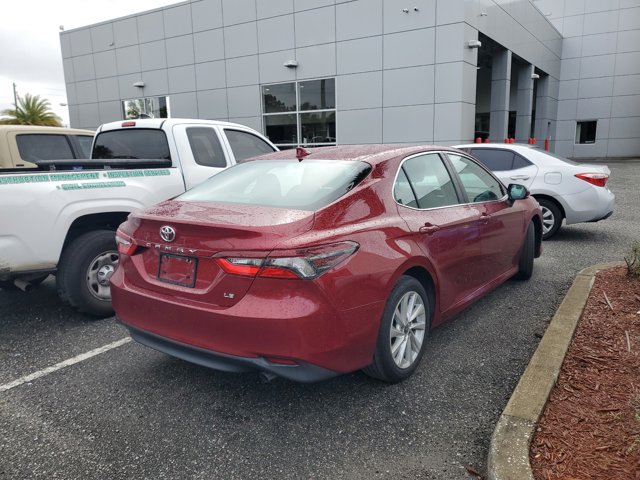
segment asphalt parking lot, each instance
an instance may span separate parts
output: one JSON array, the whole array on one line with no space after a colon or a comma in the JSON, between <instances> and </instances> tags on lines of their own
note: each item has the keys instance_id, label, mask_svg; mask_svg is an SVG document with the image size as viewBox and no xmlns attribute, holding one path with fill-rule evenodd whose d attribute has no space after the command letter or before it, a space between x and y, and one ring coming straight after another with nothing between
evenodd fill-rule
<instances>
[{"instance_id":1,"label":"asphalt parking lot","mask_svg":"<svg viewBox=\"0 0 640 480\"><path fill-rule=\"evenodd\" d=\"M0 478L124 479L139 478L248 479L259 478L288 479L388 479L469 479L468 468L484 475L490 436L497 420L549 321L577 272L592 264L621 260L632 241L640 239L640 161L608 162L613 174L609 185L616 195L616 212L605 222L564 227L556 237L544 243L544 255L536 261L533 279L527 282L508 282L432 333L424 360L414 376L402 384L386 385L357 372L317 384L298 384L283 380L262 383L257 374L225 374L192 365L129 342L9 389L3 387L18 379L127 337L125 330L112 319L93 320L58 303L53 277L32 292L0 290Z\"/></svg>"}]
</instances>

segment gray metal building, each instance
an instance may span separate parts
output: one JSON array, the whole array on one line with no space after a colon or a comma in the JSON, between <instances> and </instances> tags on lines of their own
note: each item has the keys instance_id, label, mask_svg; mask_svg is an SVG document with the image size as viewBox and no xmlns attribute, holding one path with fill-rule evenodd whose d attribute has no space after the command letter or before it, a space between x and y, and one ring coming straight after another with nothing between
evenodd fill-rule
<instances>
[{"instance_id":1,"label":"gray metal building","mask_svg":"<svg viewBox=\"0 0 640 480\"><path fill-rule=\"evenodd\" d=\"M523 142L534 136L540 144L549 137L552 149L565 156L582 158L640 156L640 0L338 0L190 0L183 3L60 33L71 126L92 129L105 122L144 115L222 119L245 124L265 133L280 146L368 143L428 143L451 144L471 141L477 137L500 141L509 136Z\"/></svg>"}]
</instances>

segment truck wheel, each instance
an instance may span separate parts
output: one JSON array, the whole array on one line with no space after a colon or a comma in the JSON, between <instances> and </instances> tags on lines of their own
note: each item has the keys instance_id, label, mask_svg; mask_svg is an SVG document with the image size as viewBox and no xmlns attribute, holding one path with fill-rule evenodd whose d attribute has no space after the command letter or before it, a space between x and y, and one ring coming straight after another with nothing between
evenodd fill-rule
<instances>
[{"instance_id":1,"label":"truck wheel","mask_svg":"<svg viewBox=\"0 0 640 480\"><path fill-rule=\"evenodd\" d=\"M106 317L113 314L111 299L109 280L118 263L118 255L114 232L109 230L98 230L81 235L74 240L64 249L58 266L57 277L57 286L59 297L64 301L83 312L100 317Z\"/></svg>"}]
</instances>

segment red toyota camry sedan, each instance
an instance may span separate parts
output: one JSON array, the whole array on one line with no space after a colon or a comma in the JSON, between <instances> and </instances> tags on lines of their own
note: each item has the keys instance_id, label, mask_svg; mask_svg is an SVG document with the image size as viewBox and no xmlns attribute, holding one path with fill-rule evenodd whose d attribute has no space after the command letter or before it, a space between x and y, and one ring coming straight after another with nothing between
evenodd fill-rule
<instances>
[{"instance_id":1,"label":"red toyota camry sedan","mask_svg":"<svg viewBox=\"0 0 640 480\"><path fill-rule=\"evenodd\" d=\"M137 342L191 362L224 371L258 370L268 377L279 376L298 381L316 381L360 369L374 377L394 383L411 376L421 360L429 331L511 277L527 279L532 275L534 258L541 254L542 219L540 207L523 186L514 184L507 188L490 172L460 150L431 146L368 145L275 152L225 170L184 194L130 217L117 231L119 265L111 280L112 302L118 318Z\"/></svg>"}]
</instances>

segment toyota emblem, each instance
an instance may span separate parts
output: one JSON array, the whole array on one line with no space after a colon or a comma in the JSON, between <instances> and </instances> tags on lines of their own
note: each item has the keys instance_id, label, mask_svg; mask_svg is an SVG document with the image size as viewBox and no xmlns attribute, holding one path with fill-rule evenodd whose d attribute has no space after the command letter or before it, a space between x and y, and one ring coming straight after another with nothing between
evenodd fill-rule
<instances>
[{"instance_id":1,"label":"toyota emblem","mask_svg":"<svg viewBox=\"0 0 640 480\"><path fill-rule=\"evenodd\" d=\"M160 228L160 235L162 239L166 242L170 242L174 241L176 236L176 232L174 228L170 226L166 225Z\"/></svg>"}]
</instances>

